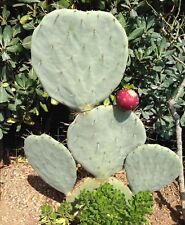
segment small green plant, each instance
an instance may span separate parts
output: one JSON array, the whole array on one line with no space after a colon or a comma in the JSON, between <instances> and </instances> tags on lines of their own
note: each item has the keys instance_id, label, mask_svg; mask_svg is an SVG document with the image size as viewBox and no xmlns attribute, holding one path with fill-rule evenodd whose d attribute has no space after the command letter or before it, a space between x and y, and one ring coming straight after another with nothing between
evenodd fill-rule
<instances>
[{"instance_id":1,"label":"small green plant","mask_svg":"<svg viewBox=\"0 0 185 225\"><path fill-rule=\"evenodd\" d=\"M40 223L47 225L63 224L67 225L71 222L72 224L89 225L130 225L135 224L139 225L146 224L147 222L146 216L152 213L152 197L151 193L147 192L140 192L134 195L133 195L131 199L127 201L124 194L120 191L115 189L111 184L105 183L97 188L95 191L89 191L84 189L75 200L72 204L65 201L61 203L60 207L55 211L48 205L42 205L41 210Z\"/></svg>"},{"instance_id":2,"label":"small green plant","mask_svg":"<svg viewBox=\"0 0 185 225\"><path fill-rule=\"evenodd\" d=\"M74 216L72 213L72 204L65 201L61 203L59 208L55 211L54 210L50 205L46 204L42 205L41 207L40 224L47 225L53 225L58 224L65 225L69 225L72 220L73 222Z\"/></svg>"}]
</instances>

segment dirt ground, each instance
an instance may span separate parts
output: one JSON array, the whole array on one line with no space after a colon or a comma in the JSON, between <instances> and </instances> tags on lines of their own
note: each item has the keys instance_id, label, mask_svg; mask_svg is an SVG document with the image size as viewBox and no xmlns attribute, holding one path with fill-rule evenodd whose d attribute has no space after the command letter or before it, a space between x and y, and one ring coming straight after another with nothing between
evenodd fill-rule
<instances>
[{"instance_id":1,"label":"dirt ground","mask_svg":"<svg viewBox=\"0 0 185 225\"><path fill-rule=\"evenodd\" d=\"M40 207L42 204L47 202L51 204L55 207L59 206L59 205L63 198L63 194L55 190L46 184L33 170L29 164L25 163L12 163L10 165L0 169L0 225L39 225L39 219ZM182 225L180 199L179 195L178 186L175 181L172 185L168 186L159 192L155 192L153 195L154 203L153 209L153 213L149 218L151 225ZM124 180L125 180L124 174L117 174L116 176Z\"/></svg>"}]
</instances>

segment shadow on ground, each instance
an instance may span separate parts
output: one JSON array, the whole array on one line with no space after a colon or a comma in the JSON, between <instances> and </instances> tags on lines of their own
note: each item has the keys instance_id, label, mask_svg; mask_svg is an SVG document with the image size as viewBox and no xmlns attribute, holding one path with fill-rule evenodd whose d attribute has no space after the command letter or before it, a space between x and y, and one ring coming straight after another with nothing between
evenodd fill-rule
<instances>
[{"instance_id":1,"label":"shadow on ground","mask_svg":"<svg viewBox=\"0 0 185 225\"><path fill-rule=\"evenodd\" d=\"M64 200L65 196L64 194L58 191L50 186L38 176L30 175L28 175L28 183L37 191L43 195L49 198L58 202L62 202Z\"/></svg>"},{"instance_id":2,"label":"shadow on ground","mask_svg":"<svg viewBox=\"0 0 185 225\"><path fill-rule=\"evenodd\" d=\"M157 198L155 198L155 200L158 204L160 208L165 205L169 210L170 211L170 215L173 220L175 223L172 225L185 225L184 221L183 220L179 220L179 218L182 218L182 209L181 205L177 205L174 207L171 206L170 202L168 202L166 198L160 193L162 192L157 191L159 192L155 192L157 193Z\"/></svg>"}]
</instances>

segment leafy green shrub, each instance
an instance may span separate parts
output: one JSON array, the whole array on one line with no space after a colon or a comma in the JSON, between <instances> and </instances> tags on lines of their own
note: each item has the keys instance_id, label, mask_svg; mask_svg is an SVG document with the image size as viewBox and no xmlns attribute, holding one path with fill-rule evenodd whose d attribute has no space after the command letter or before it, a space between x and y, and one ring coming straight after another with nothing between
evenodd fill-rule
<instances>
[{"instance_id":1,"label":"leafy green shrub","mask_svg":"<svg viewBox=\"0 0 185 225\"><path fill-rule=\"evenodd\" d=\"M49 225L50 224L70 224L93 225L99 225L97 224L106 225L120 225L122 224L127 225L138 224L138 225L147 223L146 215L151 214L152 210L152 198L151 193L147 192L142 192L135 194L127 203L123 193L113 188L113 186L107 183L97 188L97 190L92 192L85 190L82 191L73 203L63 202L58 209L59 210L54 211L49 205L42 205L41 210L40 223Z\"/></svg>"}]
</instances>

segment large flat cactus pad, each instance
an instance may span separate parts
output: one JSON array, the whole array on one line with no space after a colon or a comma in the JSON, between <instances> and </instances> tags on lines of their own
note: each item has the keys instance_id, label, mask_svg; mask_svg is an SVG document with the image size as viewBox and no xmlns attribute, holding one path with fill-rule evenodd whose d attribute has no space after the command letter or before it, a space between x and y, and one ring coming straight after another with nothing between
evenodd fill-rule
<instances>
[{"instance_id":1,"label":"large flat cactus pad","mask_svg":"<svg viewBox=\"0 0 185 225\"><path fill-rule=\"evenodd\" d=\"M41 136L31 135L25 139L25 143L24 150L29 162L35 170L42 178L44 181L59 191L66 194L71 191L75 183L76 179L76 166L75 162L67 148L63 145L46 134L42 134Z\"/></svg>"},{"instance_id":2,"label":"large flat cactus pad","mask_svg":"<svg viewBox=\"0 0 185 225\"><path fill-rule=\"evenodd\" d=\"M64 104L70 107L78 110L85 111L103 100L117 87L121 80L125 69L128 55L128 43L126 33L120 24L113 15L107 12L97 11L92 11L86 12L75 10L64 9L60 10L56 10L46 15L34 32L32 38L31 50L32 58L32 64L45 89L51 97Z\"/></svg>"},{"instance_id":3,"label":"large flat cactus pad","mask_svg":"<svg viewBox=\"0 0 185 225\"><path fill-rule=\"evenodd\" d=\"M180 160L176 153L165 147L155 144L145 144L147 145L142 145L137 148L126 157L125 167L130 187L133 192L146 191L155 191L159 190L166 185L170 184L176 178L179 176L181 168Z\"/></svg>"}]
</instances>

